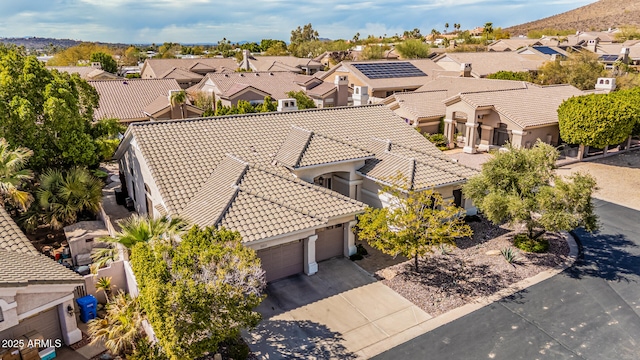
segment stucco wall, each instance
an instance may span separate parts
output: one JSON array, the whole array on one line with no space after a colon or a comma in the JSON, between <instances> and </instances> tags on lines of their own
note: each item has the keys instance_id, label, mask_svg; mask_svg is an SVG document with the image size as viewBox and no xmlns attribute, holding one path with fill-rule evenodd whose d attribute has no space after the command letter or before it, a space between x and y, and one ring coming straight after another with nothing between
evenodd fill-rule
<instances>
[{"instance_id":1,"label":"stucco wall","mask_svg":"<svg viewBox=\"0 0 640 360\"><path fill-rule=\"evenodd\" d=\"M27 293L17 294L15 298L17 305L17 311L18 315L22 314L31 310L35 309L48 303L65 297L69 295L69 292L51 292L47 293Z\"/></svg>"},{"instance_id":2,"label":"stucco wall","mask_svg":"<svg viewBox=\"0 0 640 360\"><path fill-rule=\"evenodd\" d=\"M97 275L88 275L84 277L86 293L95 296L101 304L106 302L104 292L101 291L97 292L95 285L101 277L111 277L112 294L121 290L126 292L128 288L127 285L127 281L123 261L116 261L105 268L99 269Z\"/></svg>"},{"instance_id":3,"label":"stucco wall","mask_svg":"<svg viewBox=\"0 0 640 360\"><path fill-rule=\"evenodd\" d=\"M147 215L146 207L145 190L144 183L148 185L150 192L150 197L154 205L161 203L161 197L158 189L152 177L147 164L138 147L134 138L130 144L121 161L121 170L125 175L125 179L127 183L128 196L134 199L135 211L142 215ZM154 216L161 216L154 208L150 209ZM122 166L123 162L124 160L124 169ZM131 173L131 168L133 171L133 176Z\"/></svg>"},{"instance_id":4,"label":"stucco wall","mask_svg":"<svg viewBox=\"0 0 640 360\"><path fill-rule=\"evenodd\" d=\"M558 144L559 138L559 127L557 123L552 125L534 129L524 130L528 133L522 136L522 146L525 146L528 141L532 147L538 139L542 140L543 142L548 143L547 135L551 135L551 141L550 143L554 146Z\"/></svg>"}]
</instances>

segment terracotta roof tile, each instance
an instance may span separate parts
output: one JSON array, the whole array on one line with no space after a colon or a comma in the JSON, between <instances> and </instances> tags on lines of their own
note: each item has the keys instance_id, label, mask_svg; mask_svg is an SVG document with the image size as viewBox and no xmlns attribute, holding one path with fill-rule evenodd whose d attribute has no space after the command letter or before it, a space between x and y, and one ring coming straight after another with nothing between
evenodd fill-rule
<instances>
[{"instance_id":1,"label":"terracotta roof tile","mask_svg":"<svg viewBox=\"0 0 640 360\"><path fill-rule=\"evenodd\" d=\"M211 80L219 91L218 95L223 94L229 95L238 92L238 84L244 87L249 86L269 94L272 98L276 100L288 98L287 92L292 91L300 91L302 88L296 81L298 74L291 72L249 72L245 73L230 73L226 74L212 73L208 74L198 86L202 87L204 81Z\"/></svg>"},{"instance_id":2,"label":"terracotta roof tile","mask_svg":"<svg viewBox=\"0 0 640 360\"><path fill-rule=\"evenodd\" d=\"M182 90L175 79L129 79L122 81L89 81L88 83L96 89L100 97L99 102L99 107L95 110L94 119L100 119L113 117L125 121L139 119L148 117L143 113L146 107L159 100L157 99L161 96L168 98L170 90Z\"/></svg>"},{"instance_id":3,"label":"terracotta roof tile","mask_svg":"<svg viewBox=\"0 0 640 360\"><path fill-rule=\"evenodd\" d=\"M2 206L0 206L0 249L4 249L9 251L32 254L39 254L38 252L29 240Z\"/></svg>"},{"instance_id":4,"label":"terracotta roof tile","mask_svg":"<svg viewBox=\"0 0 640 360\"><path fill-rule=\"evenodd\" d=\"M9 287L26 286L32 284L83 284L84 280L81 276L71 270L43 255L36 255L25 253L16 252L0 249L0 287Z\"/></svg>"}]
</instances>

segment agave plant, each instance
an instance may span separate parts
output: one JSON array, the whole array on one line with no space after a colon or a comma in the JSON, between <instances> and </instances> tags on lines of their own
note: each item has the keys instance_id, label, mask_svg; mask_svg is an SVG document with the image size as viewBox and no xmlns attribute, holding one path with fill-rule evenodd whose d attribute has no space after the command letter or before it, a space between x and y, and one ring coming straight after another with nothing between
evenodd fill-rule
<instances>
[{"instance_id":1,"label":"agave plant","mask_svg":"<svg viewBox=\"0 0 640 360\"><path fill-rule=\"evenodd\" d=\"M519 258L518 259L517 253L513 248L510 247L501 249L501 253L507 262L508 263L513 265L513 264L517 262Z\"/></svg>"}]
</instances>

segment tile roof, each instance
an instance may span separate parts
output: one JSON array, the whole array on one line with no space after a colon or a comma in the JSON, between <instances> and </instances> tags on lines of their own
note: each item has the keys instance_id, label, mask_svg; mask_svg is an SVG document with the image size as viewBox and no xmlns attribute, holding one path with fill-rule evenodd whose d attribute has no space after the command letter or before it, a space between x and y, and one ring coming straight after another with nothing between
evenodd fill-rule
<instances>
[{"instance_id":1,"label":"tile roof","mask_svg":"<svg viewBox=\"0 0 640 360\"><path fill-rule=\"evenodd\" d=\"M337 140L294 126L292 126L291 130L279 149L274 158L280 164L290 168L300 168L317 165L350 160L366 159L374 155L367 151L341 141Z\"/></svg>"},{"instance_id":2,"label":"tile roof","mask_svg":"<svg viewBox=\"0 0 640 360\"><path fill-rule=\"evenodd\" d=\"M88 66L47 66L47 69L52 70L56 70L60 72L65 72L71 74L76 73L83 79L87 80L91 80L99 78L103 78L103 80L110 79L123 79L116 75L107 72L101 69L96 68Z\"/></svg>"},{"instance_id":3,"label":"tile roof","mask_svg":"<svg viewBox=\"0 0 640 360\"><path fill-rule=\"evenodd\" d=\"M300 58L292 56L251 56L249 59L250 66L255 71L286 71L301 72L302 67L321 68L325 68L320 62L313 59L304 58Z\"/></svg>"},{"instance_id":4,"label":"tile roof","mask_svg":"<svg viewBox=\"0 0 640 360\"><path fill-rule=\"evenodd\" d=\"M24 253L9 251L4 249L0 249L0 287L10 287L25 286L33 284L83 284L84 280L81 276L71 270L43 255L35 255Z\"/></svg>"},{"instance_id":5,"label":"tile roof","mask_svg":"<svg viewBox=\"0 0 640 360\"><path fill-rule=\"evenodd\" d=\"M99 107L95 110L94 117L96 119L108 118L112 117L124 121L144 118L148 117L143 112L149 105L154 104L154 109L157 108L157 100L161 96L168 98L170 90L182 90L175 79L128 79L123 81L88 81L97 91L99 95Z\"/></svg>"},{"instance_id":6,"label":"tile roof","mask_svg":"<svg viewBox=\"0 0 640 360\"><path fill-rule=\"evenodd\" d=\"M570 85L556 85L554 86L532 87L525 89L506 90L469 93L463 93L458 96L460 100L464 101L474 107L481 107L492 106L496 111L505 116L523 128L539 126L551 124L558 122L557 110L563 101L574 96L579 96L585 93ZM446 101L450 101L455 98L451 98Z\"/></svg>"},{"instance_id":7,"label":"tile roof","mask_svg":"<svg viewBox=\"0 0 640 360\"><path fill-rule=\"evenodd\" d=\"M509 39L501 39L490 44L487 47L489 51L513 51L527 46L540 45L548 42L540 39L518 38L511 38Z\"/></svg>"},{"instance_id":8,"label":"tile roof","mask_svg":"<svg viewBox=\"0 0 640 360\"><path fill-rule=\"evenodd\" d=\"M207 72L221 72L230 69L234 71L238 66L237 61L233 58L193 58L189 59L147 59L144 64L142 71L147 72L150 70L153 72L155 78L159 78L164 74L174 68L179 68L195 72L200 70L204 70Z\"/></svg>"},{"instance_id":9,"label":"tile roof","mask_svg":"<svg viewBox=\"0 0 640 360\"><path fill-rule=\"evenodd\" d=\"M148 165L169 213L182 213L188 206L211 177L212 170L219 166L229 153L251 165L249 173L256 167L267 169L270 174L290 174L285 168L272 163L279 150L289 135L293 126L312 131L334 140L375 154L373 138L385 139L413 150L427 165L435 159L447 159L437 148L390 110L383 106L363 106L359 107L332 108L281 113L277 112L175 121L138 123L128 127L127 136L134 136ZM469 170L449 160L452 171L459 171L462 177ZM238 191L246 192L241 183ZM305 187L317 187L304 183Z\"/></svg>"},{"instance_id":10,"label":"tile roof","mask_svg":"<svg viewBox=\"0 0 640 360\"><path fill-rule=\"evenodd\" d=\"M9 287L24 286L32 284L83 283L83 278L77 274L38 252L28 239L5 210L0 206L0 287Z\"/></svg>"},{"instance_id":11,"label":"tile roof","mask_svg":"<svg viewBox=\"0 0 640 360\"><path fill-rule=\"evenodd\" d=\"M367 160L365 166L357 171L362 175L383 183L388 183L400 173L408 180L414 190L418 190L441 186L464 181L478 172L473 169L453 162L442 154L433 155L425 154L405 146L391 142L385 145L383 152L377 152L375 159ZM379 143L385 144L384 140Z\"/></svg>"},{"instance_id":12,"label":"tile roof","mask_svg":"<svg viewBox=\"0 0 640 360\"><path fill-rule=\"evenodd\" d=\"M30 241L2 206L0 206L0 249L16 252L32 254L40 254L35 248Z\"/></svg>"},{"instance_id":13,"label":"tile roof","mask_svg":"<svg viewBox=\"0 0 640 360\"><path fill-rule=\"evenodd\" d=\"M448 70L459 71L461 63L472 63L472 73L478 77L485 77L490 74L500 71L512 71L517 72L537 70L545 62L549 60L548 56L532 55L522 55L517 52L458 52L454 53L448 53L440 55L434 59L435 63Z\"/></svg>"},{"instance_id":14,"label":"tile roof","mask_svg":"<svg viewBox=\"0 0 640 360\"><path fill-rule=\"evenodd\" d=\"M312 96L319 97L323 97L331 92L336 90L336 85L332 83L326 82L324 82L306 91L307 95Z\"/></svg>"},{"instance_id":15,"label":"tile roof","mask_svg":"<svg viewBox=\"0 0 640 360\"><path fill-rule=\"evenodd\" d=\"M205 81L208 79L212 81L220 92L219 94L225 94L240 85L250 86L269 94L272 98L277 100L288 98L286 93L290 91L300 91L302 88L297 82L299 74L291 72L248 72L244 73L232 73L226 74L210 73L202 80Z\"/></svg>"},{"instance_id":16,"label":"tile roof","mask_svg":"<svg viewBox=\"0 0 640 360\"><path fill-rule=\"evenodd\" d=\"M386 98L383 102L400 116L413 121L424 118L444 116L446 111L446 107L443 100L460 93L465 92L516 89L534 87L539 86L522 81L483 79L466 77L456 77L440 76L435 79L431 80L414 92L396 93Z\"/></svg>"},{"instance_id":17,"label":"tile roof","mask_svg":"<svg viewBox=\"0 0 640 360\"><path fill-rule=\"evenodd\" d=\"M162 79L174 79L179 82L196 82L200 81L203 77L203 75L190 71L180 68L171 68L157 77L157 78Z\"/></svg>"},{"instance_id":18,"label":"tile roof","mask_svg":"<svg viewBox=\"0 0 640 360\"><path fill-rule=\"evenodd\" d=\"M337 71L351 73L362 81L373 90L386 88L391 89L400 89L413 87L417 88L431 79L430 74L443 69L430 59L416 59L412 60L386 60L364 61L352 62L344 61L327 72L323 75L323 79L327 78ZM375 64L378 63L410 63L423 72L427 76L421 76L397 78L392 78L370 79L357 69L353 64Z\"/></svg>"}]
</instances>

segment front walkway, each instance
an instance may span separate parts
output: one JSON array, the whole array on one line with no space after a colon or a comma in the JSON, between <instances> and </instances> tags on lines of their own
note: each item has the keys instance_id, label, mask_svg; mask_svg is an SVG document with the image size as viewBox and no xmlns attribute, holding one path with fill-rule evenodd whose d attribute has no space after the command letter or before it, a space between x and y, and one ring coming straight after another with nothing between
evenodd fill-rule
<instances>
[{"instance_id":1,"label":"front walkway","mask_svg":"<svg viewBox=\"0 0 640 360\"><path fill-rule=\"evenodd\" d=\"M265 318L255 330L245 333L245 338L254 354L260 358L292 358L297 359L320 358L334 358L345 359L363 357L369 347L387 343L391 341L385 350L416 336L403 338L404 333L430 319L429 315L398 294L375 279L348 259L334 259L320 263L320 271L312 276L298 275L269 284L267 291L268 298L257 308Z\"/></svg>"}]
</instances>

